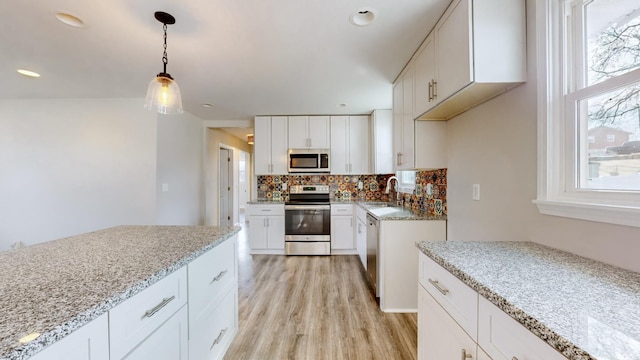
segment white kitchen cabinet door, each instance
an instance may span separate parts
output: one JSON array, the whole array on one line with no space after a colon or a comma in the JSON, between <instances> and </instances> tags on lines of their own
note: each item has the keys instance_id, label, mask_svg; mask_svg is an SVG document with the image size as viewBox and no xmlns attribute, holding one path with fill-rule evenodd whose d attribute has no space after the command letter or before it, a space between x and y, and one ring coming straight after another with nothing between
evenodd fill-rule
<instances>
[{"instance_id":1,"label":"white kitchen cabinet door","mask_svg":"<svg viewBox=\"0 0 640 360\"><path fill-rule=\"evenodd\" d=\"M355 244L355 226L354 205L350 204L331 204L331 249L337 251L342 254L355 254L356 245ZM349 250L346 253L345 250Z\"/></svg>"},{"instance_id":2,"label":"white kitchen cabinet door","mask_svg":"<svg viewBox=\"0 0 640 360\"><path fill-rule=\"evenodd\" d=\"M328 149L330 146L330 123L329 116L290 116L288 119L288 137L289 147L295 149L307 149L311 148L316 149Z\"/></svg>"},{"instance_id":3,"label":"white kitchen cabinet door","mask_svg":"<svg viewBox=\"0 0 640 360\"><path fill-rule=\"evenodd\" d=\"M436 57L438 77L439 80L436 87L436 94L438 100L444 99L466 86L473 80L472 55L471 45L472 37L470 25L472 20L470 9L470 4L471 0L463 0L452 4L447 10L435 28L436 39Z\"/></svg>"},{"instance_id":4,"label":"white kitchen cabinet door","mask_svg":"<svg viewBox=\"0 0 640 360\"><path fill-rule=\"evenodd\" d=\"M190 359L205 360L213 360L222 359L237 332L238 326L238 290L237 285L233 288L229 289L218 306L208 308L191 326L190 332L189 353Z\"/></svg>"},{"instance_id":5,"label":"white kitchen cabinet door","mask_svg":"<svg viewBox=\"0 0 640 360\"><path fill-rule=\"evenodd\" d=\"M366 174L370 173L369 166L369 116L349 116L349 137L348 141L349 147L349 165L350 174Z\"/></svg>"},{"instance_id":6,"label":"white kitchen cabinet door","mask_svg":"<svg viewBox=\"0 0 640 360\"><path fill-rule=\"evenodd\" d=\"M350 174L349 165L349 116L330 116L331 138L331 144L330 148L331 152L330 163L330 170L331 174Z\"/></svg>"},{"instance_id":7,"label":"white kitchen cabinet door","mask_svg":"<svg viewBox=\"0 0 640 360\"><path fill-rule=\"evenodd\" d=\"M309 116L309 140L310 148L319 149L328 149L330 146L330 123L329 116Z\"/></svg>"},{"instance_id":8,"label":"white kitchen cabinet door","mask_svg":"<svg viewBox=\"0 0 640 360\"><path fill-rule=\"evenodd\" d=\"M331 174L365 174L369 173L369 116L331 116L330 129L331 127Z\"/></svg>"},{"instance_id":9,"label":"white kitchen cabinet door","mask_svg":"<svg viewBox=\"0 0 640 360\"><path fill-rule=\"evenodd\" d=\"M370 145L371 149L370 154L370 166L369 173L376 174L389 174L394 172L393 169L393 119L392 110L380 110L378 109L373 111L370 124L371 128L370 132L371 136Z\"/></svg>"},{"instance_id":10,"label":"white kitchen cabinet door","mask_svg":"<svg viewBox=\"0 0 640 360\"><path fill-rule=\"evenodd\" d=\"M418 360L424 360L457 359L476 359L477 345L469 336L422 286L418 285L418 295L419 301L418 308Z\"/></svg>"},{"instance_id":11,"label":"white kitchen cabinet door","mask_svg":"<svg viewBox=\"0 0 640 360\"><path fill-rule=\"evenodd\" d=\"M187 306L185 305L162 325L150 335L146 339L130 352L120 359L124 360L147 360L151 359L158 360L188 360L188 323Z\"/></svg>"},{"instance_id":12,"label":"white kitchen cabinet door","mask_svg":"<svg viewBox=\"0 0 640 360\"><path fill-rule=\"evenodd\" d=\"M413 116L414 118L418 117L436 104L434 89L437 81L435 50L435 34L431 33L418 51L415 58L414 81L414 90L413 92L414 98L413 107L414 105Z\"/></svg>"},{"instance_id":13,"label":"white kitchen cabinet door","mask_svg":"<svg viewBox=\"0 0 640 360\"><path fill-rule=\"evenodd\" d=\"M103 314L59 341L46 348L29 359L33 360L109 360L108 316L107 314Z\"/></svg>"},{"instance_id":14,"label":"white kitchen cabinet door","mask_svg":"<svg viewBox=\"0 0 640 360\"><path fill-rule=\"evenodd\" d=\"M263 216L249 215L249 242L252 250L263 250L267 249L272 250L284 250L285 245L284 236L284 216Z\"/></svg>"},{"instance_id":15,"label":"white kitchen cabinet door","mask_svg":"<svg viewBox=\"0 0 640 360\"><path fill-rule=\"evenodd\" d=\"M393 89L393 103L394 161L394 171L401 170L414 169L414 131L413 108L413 84L414 72L413 63L411 63L405 68L405 72L401 76Z\"/></svg>"},{"instance_id":16,"label":"white kitchen cabinet door","mask_svg":"<svg viewBox=\"0 0 640 360\"><path fill-rule=\"evenodd\" d=\"M479 302L478 339L478 343L493 360L510 360L514 359L525 360L566 360L566 358L557 351L504 312L483 297L480 297Z\"/></svg>"},{"instance_id":17,"label":"white kitchen cabinet door","mask_svg":"<svg viewBox=\"0 0 640 360\"><path fill-rule=\"evenodd\" d=\"M255 117L254 122L254 167L256 175L281 174L286 174L288 171L288 155L287 132L287 117Z\"/></svg>"}]
</instances>

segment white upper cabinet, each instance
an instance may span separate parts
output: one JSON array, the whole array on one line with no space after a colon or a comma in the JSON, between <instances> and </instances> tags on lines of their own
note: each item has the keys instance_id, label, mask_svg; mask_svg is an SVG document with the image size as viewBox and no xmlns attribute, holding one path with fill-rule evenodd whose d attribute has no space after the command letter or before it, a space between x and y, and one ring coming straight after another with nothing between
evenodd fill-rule
<instances>
[{"instance_id":1,"label":"white upper cabinet","mask_svg":"<svg viewBox=\"0 0 640 360\"><path fill-rule=\"evenodd\" d=\"M393 141L394 157L393 162L394 166L394 170L406 170L414 168L414 129L413 108L413 84L414 74L413 63L410 63L394 85L393 90L393 130L394 134Z\"/></svg>"},{"instance_id":2,"label":"white upper cabinet","mask_svg":"<svg viewBox=\"0 0 640 360\"><path fill-rule=\"evenodd\" d=\"M288 140L289 148L296 149L328 149L330 146L330 131L329 116L290 116L288 119Z\"/></svg>"},{"instance_id":3,"label":"white upper cabinet","mask_svg":"<svg viewBox=\"0 0 640 360\"><path fill-rule=\"evenodd\" d=\"M287 133L287 117L277 116L272 117L266 116L255 117L254 126L254 163L256 175L281 174L285 174L288 172L287 159L288 154Z\"/></svg>"},{"instance_id":4,"label":"white upper cabinet","mask_svg":"<svg viewBox=\"0 0 640 360\"><path fill-rule=\"evenodd\" d=\"M370 160L370 172L376 174L386 174L393 173L393 125L392 110L374 110L371 115L370 126L371 141Z\"/></svg>"},{"instance_id":5,"label":"white upper cabinet","mask_svg":"<svg viewBox=\"0 0 640 360\"><path fill-rule=\"evenodd\" d=\"M412 61L415 65L415 80L413 117L425 120L446 120L463 112L526 81L526 21L524 0L454 0L420 48Z\"/></svg>"},{"instance_id":6,"label":"white upper cabinet","mask_svg":"<svg viewBox=\"0 0 640 360\"><path fill-rule=\"evenodd\" d=\"M365 174L369 173L369 116L331 116L330 120L331 134L331 174Z\"/></svg>"}]
</instances>

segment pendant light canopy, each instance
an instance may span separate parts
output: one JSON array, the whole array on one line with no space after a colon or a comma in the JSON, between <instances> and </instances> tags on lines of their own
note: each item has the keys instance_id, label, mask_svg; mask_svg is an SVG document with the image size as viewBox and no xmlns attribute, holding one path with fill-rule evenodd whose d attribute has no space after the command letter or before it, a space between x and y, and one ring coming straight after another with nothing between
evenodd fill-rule
<instances>
[{"instance_id":1,"label":"pendant light canopy","mask_svg":"<svg viewBox=\"0 0 640 360\"><path fill-rule=\"evenodd\" d=\"M162 72L157 75L150 83L148 87L145 104L145 108L163 114L178 114L183 112L180 90L178 85L167 71L167 65L168 61L167 52L167 24L175 24L175 18L170 14L163 12L155 12L155 18L163 24L164 36L164 50L162 59L164 67Z\"/></svg>"}]
</instances>

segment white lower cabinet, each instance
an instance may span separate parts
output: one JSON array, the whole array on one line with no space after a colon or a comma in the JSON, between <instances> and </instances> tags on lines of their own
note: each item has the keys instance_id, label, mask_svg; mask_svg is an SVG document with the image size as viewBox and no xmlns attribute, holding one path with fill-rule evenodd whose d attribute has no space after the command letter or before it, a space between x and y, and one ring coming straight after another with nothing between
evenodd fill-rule
<instances>
[{"instance_id":1,"label":"white lower cabinet","mask_svg":"<svg viewBox=\"0 0 640 360\"><path fill-rule=\"evenodd\" d=\"M190 329L189 350L190 358L197 360L205 360L222 359L232 340L237 332L238 326L238 292L237 287L230 290L218 305L208 307L206 311L195 321L190 321Z\"/></svg>"},{"instance_id":2,"label":"white lower cabinet","mask_svg":"<svg viewBox=\"0 0 640 360\"><path fill-rule=\"evenodd\" d=\"M420 252L418 327L418 360L465 359L494 360L566 360L565 357L504 312L476 292L427 256Z\"/></svg>"},{"instance_id":3,"label":"white lower cabinet","mask_svg":"<svg viewBox=\"0 0 640 360\"><path fill-rule=\"evenodd\" d=\"M103 314L66 337L48 347L31 358L33 360L109 360L108 315Z\"/></svg>"},{"instance_id":4,"label":"white lower cabinet","mask_svg":"<svg viewBox=\"0 0 640 360\"><path fill-rule=\"evenodd\" d=\"M285 244L285 231L284 208L284 204L250 204L248 207L249 233L249 242L252 254L284 254Z\"/></svg>"},{"instance_id":5,"label":"white lower cabinet","mask_svg":"<svg viewBox=\"0 0 640 360\"><path fill-rule=\"evenodd\" d=\"M475 342L454 320L424 288L419 288L419 313L418 334L419 338L418 355L418 360L461 359L476 359L476 354L477 346Z\"/></svg>"},{"instance_id":6,"label":"white lower cabinet","mask_svg":"<svg viewBox=\"0 0 640 360\"><path fill-rule=\"evenodd\" d=\"M479 303L479 330L478 343L487 353L494 360L510 360L514 359L523 360L566 360L566 358L553 348L528 330L515 320L484 298L480 296Z\"/></svg>"},{"instance_id":7,"label":"white lower cabinet","mask_svg":"<svg viewBox=\"0 0 640 360\"><path fill-rule=\"evenodd\" d=\"M178 312L171 316L168 320L149 335L130 352L121 358L125 360L188 360L189 356L187 344L188 340L188 324L187 307L185 304Z\"/></svg>"},{"instance_id":8,"label":"white lower cabinet","mask_svg":"<svg viewBox=\"0 0 640 360\"><path fill-rule=\"evenodd\" d=\"M168 319L187 303L187 269L183 267L120 304L109 311L110 360L123 359L136 359L128 355L159 328L164 326ZM186 347L186 336L182 348ZM166 342L170 342L167 338Z\"/></svg>"},{"instance_id":9,"label":"white lower cabinet","mask_svg":"<svg viewBox=\"0 0 640 360\"><path fill-rule=\"evenodd\" d=\"M355 238L355 220L353 214L353 204L331 204L331 247L332 253L345 254L355 254L356 249Z\"/></svg>"},{"instance_id":10,"label":"white lower cabinet","mask_svg":"<svg viewBox=\"0 0 640 360\"><path fill-rule=\"evenodd\" d=\"M233 241L229 240L197 258L188 265L189 279L189 353L190 359L203 360L222 359L238 329L238 278L237 243L234 237Z\"/></svg>"}]
</instances>

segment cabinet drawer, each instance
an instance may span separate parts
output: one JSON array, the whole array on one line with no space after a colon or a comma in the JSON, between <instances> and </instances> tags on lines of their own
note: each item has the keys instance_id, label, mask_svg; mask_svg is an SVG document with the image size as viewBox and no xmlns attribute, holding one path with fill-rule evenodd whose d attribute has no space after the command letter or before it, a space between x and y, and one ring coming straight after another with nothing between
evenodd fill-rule
<instances>
[{"instance_id":1,"label":"cabinet drawer","mask_svg":"<svg viewBox=\"0 0 640 360\"><path fill-rule=\"evenodd\" d=\"M478 342L479 346L494 360L510 360L514 359L527 360L566 360L566 358L557 351L504 312L483 297L479 298Z\"/></svg>"},{"instance_id":2,"label":"cabinet drawer","mask_svg":"<svg viewBox=\"0 0 640 360\"><path fill-rule=\"evenodd\" d=\"M450 315L473 339L477 339L477 333L478 295L476 292L428 257L420 252L419 282L438 302Z\"/></svg>"},{"instance_id":3,"label":"cabinet drawer","mask_svg":"<svg viewBox=\"0 0 640 360\"><path fill-rule=\"evenodd\" d=\"M132 349L168 319L187 302L187 267L183 267L139 293L109 311L109 326L111 359L121 359Z\"/></svg>"},{"instance_id":4,"label":"cabinet drawer","mask_svg":"<svg viewBox=\"0 0 640 360\"><path fill-rule=\"evenodd\" d=\"M126 356L123 360L188 360L189 354L188 355L187 306L183 306L178 312L173 315L164 323L130 352Z\"/></svg>"},{"instance_id":5,"label":"cabinet drawer","mask_svg":"<svg viewBox=\"0 0 640 360\"><path fill-rule=\"evenodd\" d=\"M332 216L339 215L353 215L353 205L351 204L331 204L331 214Z\"/></svg>"},{"instance_id":6,"label":"cabinet drawer","mask_svg":"<svg viewBox=\"0 0 640 360\"><path fill-rule=\"evenodd\" d=\"M260 215L264 216L277 215L284 215L284 204L249 204L248 215Z\"/></svg>"},{"instance_id":7,"label":"cabinet drawer","mask_svg":"<svg viewBox=\"0 0 640 360\"><path fill-rule=\"evenodd\" d=\"M217 307L210 308L199 318L190 323L189 355L191 359L205 360L222 359L235 335L237 332L238 313L237 309L238 303L238 292L237 288L232 288L225 296Z\"/></svg>"},{"instance_id":8,"label":"cabinet drawer","mask_svg":"<svg viewBox=\"0 0 640 360\"><path fill-rule=\"evenodd\" d=\"M188 271L189 307L190 319L198 319L208 306L214 305L220 301L222 297L231 286L236 286L237 282L236 236L233 236L188 264Z\"/></svg>"}]
</instances>

